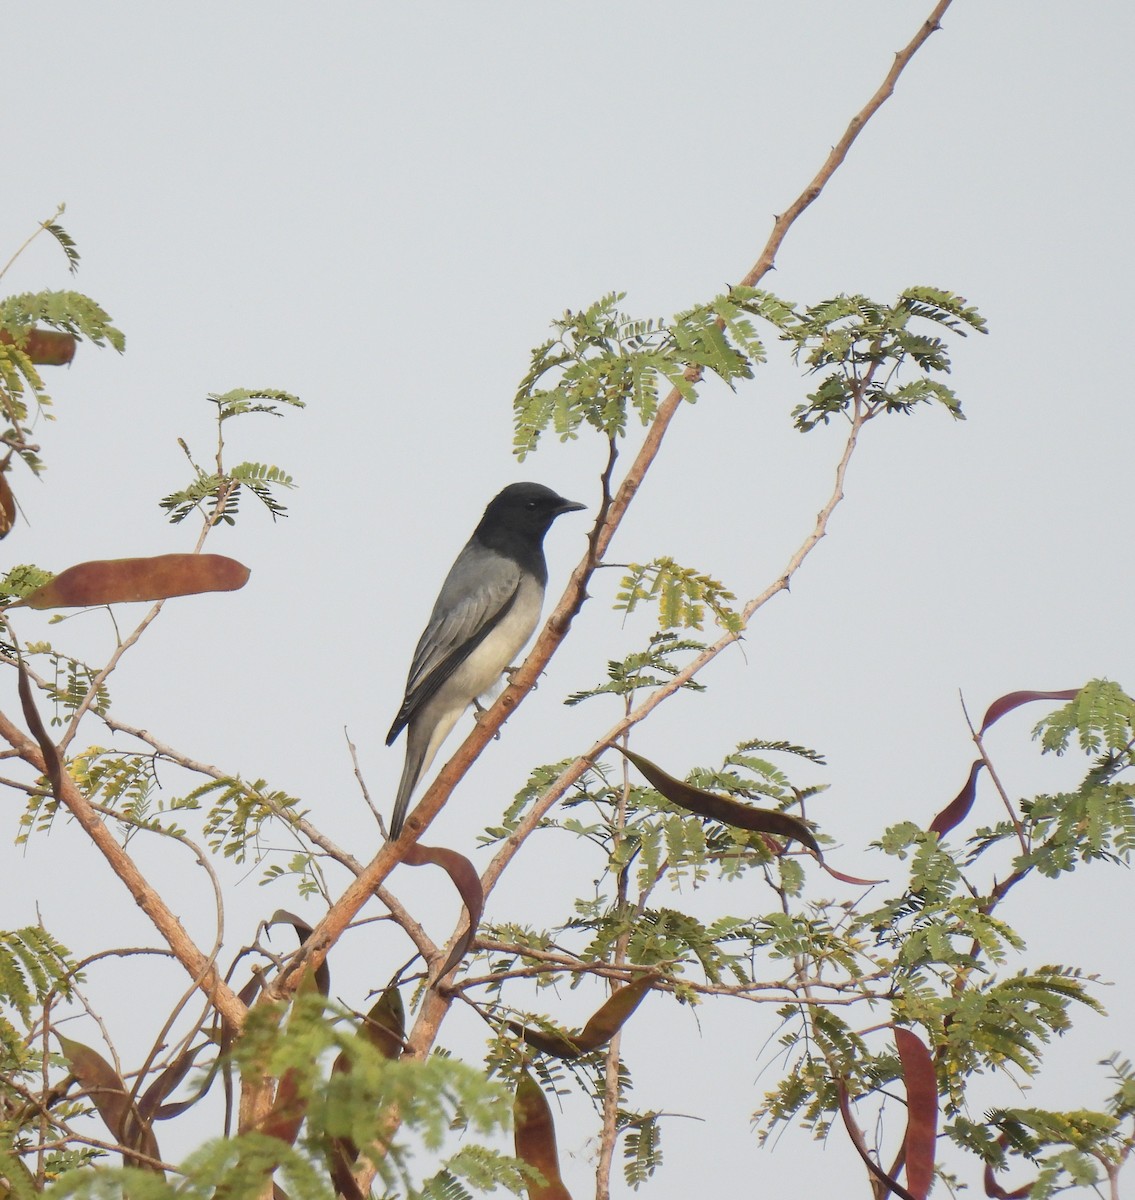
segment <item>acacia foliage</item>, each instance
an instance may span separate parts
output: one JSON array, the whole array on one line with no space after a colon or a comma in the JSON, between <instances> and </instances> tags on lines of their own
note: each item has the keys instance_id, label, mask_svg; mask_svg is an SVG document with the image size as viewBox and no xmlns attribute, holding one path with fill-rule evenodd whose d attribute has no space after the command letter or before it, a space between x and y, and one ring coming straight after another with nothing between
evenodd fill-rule
<instances>
[{"instance_id":1,"label":"acacia foliage","mask_svg":"<svg viewBox=\"0 0 1135 1200\"><path fill-rule=\"evenodd\" d=\"M775 1023L780 1078L753 1100L760 1137L792 1121L824 1137L837 1121L858 1148L875 1187L918 1197L959 1166L947 1143L978 1163L988 1195L1009 1194L998 1179L1019 1158L1035 1164L1034 1196L1117 1171L1129 1153L1135 1100L1130 1066L1118 1053L1110 1064L1112 1095L1097 1109L971 1111L971 1081L997 1071L1024 1080L1042 1069L1046 1044L1100 998L1075 965L1035 963L1004 912L1021 887L1097 863L1128 863L1135 841L1132 784L1135 704L1115 683L1090 681L1036 727L1045 753L1083 752L1089 761L1078 789L1023 801L981 792L976 768L946 818L925 812L880 833L873 846L896 881L888 886L842 873L824 823L823 755L783 739L753 736L708 766L684 762L679 745L657 765L630 751L626 768L589 758L556 810L542 811L566 764L542 765L483 837L487 847L529 837L534 812L544 855L555 838L588 848L590 867L565 893L560 921L538 929L517 918L481 925L478 873L454 850L418 848L459 886L472 929L444 959L375 965L376 1004L332 1002L328 971L311 972L288 1004L267 988L294 960L260 937L225 964L250 1015L239 1033L216 1014L147 1013L155 1046L142 1063L120 1064L90 1026L60 1035L59 1019L82 1009L83 966L44 929L13 930L0 938L0 1171L11 1194L32 1196L50 1183L81 1195L261 1194L268 1179L292 1196L359 1196L373 1185L389 1193L459 1198L496 1186L544 1197L565 1194L554 1152L554 1112L536 1093L575 1090L591 1098L635 1188L661 1169L666 1117L632 1102L633 1053L620 1053L623 1031L650 1040L641 1013L657 1005L752 1005L755 1049ZM656 413L665 386L692 403L706 372L739 388L768 356L765 341L781 341L818 382L790 417L802 433L838 419L855 428L933 402L960 418L945 336L986 329L978 312L950 291L912 286L891 303L844 295L802 308L756 288L734 288L665 322L628 317L615 294L555 323L556 337L536 350L516 398L516 453L531 454L546 431L573 439L591 429L613 449ZM142 835L175 839L196 855L256 862L266 880L330 904L358 866L322 836L301 800L266 782L196 762L113 714L109 680L121 654L91 665L46 642L19 644L13 615L2 661L47 703L58 743L39 742L125 844ZM727 642L741 636L754 611L710 572L678 563L662 549L650 563L630 565L612 601L626 612L650 600L659 614L643 645L570 701L595 711L597 729L670 691L703 687L690 672L708 648L697 636L711 613ZM248 491L276 518L292 476L271 464L225 465L226 422L300 407L290 394L265 388L214 395L216 458L206 470L187 452L193 478L160 501L174 525L196 515L202 535L237 518L239 496ZM175 1167L161 1156L162 1129L214 1095L264 1077L274 1081L270 1107L252 1123L223 1119L218 1138ZM442 994L481 1013L488 1033L482 1062L407 1052L410 1013ZM120 345L87 302L72 309L22 300L3 329L15 354L32 342L28 314L66 334ZM28 784L20 837L39 836L67 807L50 769ZM65 578L27 565L9 569L2 588L13 601L47 595ZM116 744L66 748L88 713L102 720ZM28 466L27 412L9 392L10 444ZM155 788L156 765L188 771L192 783L175 796ZM591 997L586 1020L567 1020L559 984ZM313 930L302 919L277 911L266 925L291 927L302 946ZM494 1139L513 1111L516 1155ZM1021 692L991 705L998 715L1039 695ZM988 716L976 738L986 767ZM391 910L409 935L413 915ZM20 387L43 399L24 370Z\"/></svg>"}]
</instances>

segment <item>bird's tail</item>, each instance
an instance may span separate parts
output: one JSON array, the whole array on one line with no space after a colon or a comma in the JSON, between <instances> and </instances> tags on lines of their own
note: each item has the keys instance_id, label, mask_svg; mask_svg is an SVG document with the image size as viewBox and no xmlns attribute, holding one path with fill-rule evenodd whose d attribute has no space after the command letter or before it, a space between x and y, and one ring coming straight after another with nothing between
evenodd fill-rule
<instances>
[{"instance_id":1,"label":"bird's tail","mask_svg":"<svg viewBox=\"0 0 1135 1200\"><path fill-rule=\"evenodd\" d=\"M406 758L396 797L390 824L389 836L392 841L400 836L411 797L423 770L426 747L415 746L415 739L411 738L407 741Z\"/></svg>"},{"instance_id":2,"label":"bird's tail","mask_svg":"<svg viewBox=\"0 0 1135 1200\"><path fill-rule=\"evenodd\" d=\"M407 730L407 745L405 762L396 797L390 828L390 838L395 841L400 835L411 797L421 777L429 770L441 745L449 735L465 706L450 704L447 711L444 707L439 714L436 705L430 706L410 721Z\"/></svg>"}]
</instances>

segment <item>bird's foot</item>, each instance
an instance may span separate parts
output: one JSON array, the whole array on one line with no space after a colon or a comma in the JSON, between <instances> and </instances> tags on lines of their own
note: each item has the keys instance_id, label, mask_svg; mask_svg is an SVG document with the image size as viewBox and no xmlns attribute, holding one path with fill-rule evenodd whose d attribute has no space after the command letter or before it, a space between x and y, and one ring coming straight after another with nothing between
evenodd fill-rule
<instances>
[{"instance_id":1,"label":"bird's foot","mask_svg":"<svg viewBox=\"0 0 1135 1200\"><path fill-rule=\"evenodd\" d=\"M477 698L473 698L472 705L475 709L474 718L475 724L480 724L484 714L488 711L487 707L481 704ZM500 740L501 734L499 729L493 733L493 740Z\"/></svg>"},{"instance_id":2,"label":"bird's foot","mask_svg":"<svg viewBox=\"0 0 1135 1200\"><path fill-rule=\"evenodd\" d=\"M520 669L520 664L506 668L502 673L506 679L510 687L514 682L514 676ZM532 684L531 690L537 690L538 686L538 680Z\"/></svg>"}]
</instances>

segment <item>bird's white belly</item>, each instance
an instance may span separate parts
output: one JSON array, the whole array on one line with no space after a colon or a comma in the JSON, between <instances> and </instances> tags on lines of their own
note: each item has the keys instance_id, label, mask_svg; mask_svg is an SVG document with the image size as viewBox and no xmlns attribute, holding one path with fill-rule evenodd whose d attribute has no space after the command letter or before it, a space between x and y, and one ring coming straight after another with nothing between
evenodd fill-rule
<instances>
[{"instance_id":1,"label":"bird's white belly","mask_svg":"<svg viewBox=\"0 0 1135 1200\"><path fill-rule=\"evenodd\" d=\"M429 702L420 718L424 728L433 727L421 772L428 770L436 753L466 708L478 697L489 691L499 680L503 671L515 663L520 651L531 636L539 619L544 589L532 579L525 579L521 583L518 595L508 613L442 686Z\"/></svg>"},{"instance_id":2,"label":"bird's white belly","mask_svg":"<svg viewBox=\"0 0 1135 1200\"><path fill-rule=\"evenodd\" d=\"M503 670L515 664L518 655L533 633L539 618L543 597L543 589L525 578L509 612L454 673L441 690L454 698L463 697L466 703L490 690L498 681Z\"/></svg>"}]
</instances>

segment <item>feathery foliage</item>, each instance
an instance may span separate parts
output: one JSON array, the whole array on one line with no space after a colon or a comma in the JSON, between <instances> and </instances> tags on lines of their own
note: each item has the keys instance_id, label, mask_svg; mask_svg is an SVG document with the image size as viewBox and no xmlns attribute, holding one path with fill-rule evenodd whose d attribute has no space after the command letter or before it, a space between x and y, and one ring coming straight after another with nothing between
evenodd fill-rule
<instances>
[{"instance_id":1,"label":"feathery foliage","mask_svg":"<svg viewBox=\"0 0 1135 1200\"><path fill-rule=\"evenodd\" d=\"M662 387L673 388L688 402L696 399L696 382L706 370L730 385L752 377L754 366L765 360L765 349L757 334L754 317L779 329L789 328L796 319L790 306L760 289L736 287L710 301L677 314L673 320L633 318L617 309L626 294L610 293L580 312L568 311L552 325L557 335L536 348L514 399L514 452L521 461L536 449L540 436L550 428L562 441L574 438L586 423L613 441L626 435L631 410L645 426L656 414Z\"/></svg>"},{"instance_id":2,"label":"feathery foliage","mask_svg":"<svg viewBox=\"0 0 1135 1200\"><path fill-rule=\"evenodd\" d=\"M806 308L794 323L786 326L782 336L793 345L795 359L815 374L824 373L818 387L792 414L797 428L805 433L835 416L861 410L867 414L910 412L920 404L939 402L956 420L964 417L956 394L932 374L949 374L951 364L946 342L940 337L918 331L917 322L927 322L964 337L969 331L988 332L984 318L962 298L941 289L920 286L905 289L894 304L884 304L860 295L841 295ZM919 371L919 377L901 383L903 370Z\"/></svg>"},{"instance_id":3,"label":"feathery foliage","mask_svg":"<svg viewBox=\"0 0 1135 1200\"><path fill-rule=\"evenodd\" d=\"M702 630L707 608L720 627L728 632L739 633L743 627L741 616L730 606L736 595L711 576L682 566L669 557L662 557L644 565L632 563L621 582L615 609L631 613L641 601L654 601L658 605L660 629L689 628Z\"/></svg>"},{"instance_id":4,"label":"feathery foliage","mask_svg":"<svg viewBox=\"0 0 1135 1200\"><path fill-rule=\"evenodd\" d=\"M290 489L295 486L292 477L278 467L254 462L245 462L228 469L223 466L224 423L232 418L254 414L281 416L286 407L303 408L303 402L289 393L275 389L236 389L220 395L212 394L207 398L217 409L216 471L207 471L194 461L184 441L182 447L195 473L195 479L185 488L167 495L159 502L173 524L178 524L196 510L208 525L236 523L242 491L248 490L267 509L273 519L286 515L286 509L275 494L277 489Z\"/></svg>"}]
</instances>

